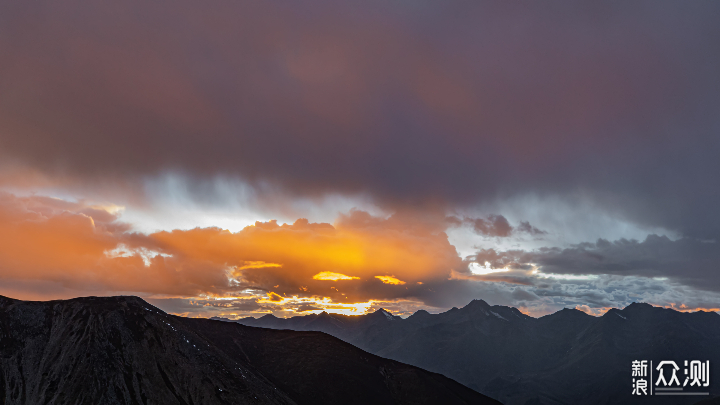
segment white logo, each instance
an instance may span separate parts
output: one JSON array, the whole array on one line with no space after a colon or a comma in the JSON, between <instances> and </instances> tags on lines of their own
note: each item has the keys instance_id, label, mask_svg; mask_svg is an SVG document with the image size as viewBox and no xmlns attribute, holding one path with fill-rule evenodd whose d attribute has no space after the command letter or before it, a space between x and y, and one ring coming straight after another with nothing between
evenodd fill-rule
<instances>
[{"instance_id":1,"label":"white logo","mask_svg":"<svg viewBox=\"0 0 720 405\"><path fill-rule=\"evenodd\" d=\"M709 395L709 392L692 390L695 388L709 387L710 379L710 370L709 361L704 362L697 360L690 361L684 360L684 371L679 378L678 373L680 368L675 361L664 360L659 362L653 370L652 361L642 360L633 360L631 366L633 381L632 388L633 386L632 395ZM653 381L653 371L657 372L657 378Z\"/></svg>"}]
</instances>

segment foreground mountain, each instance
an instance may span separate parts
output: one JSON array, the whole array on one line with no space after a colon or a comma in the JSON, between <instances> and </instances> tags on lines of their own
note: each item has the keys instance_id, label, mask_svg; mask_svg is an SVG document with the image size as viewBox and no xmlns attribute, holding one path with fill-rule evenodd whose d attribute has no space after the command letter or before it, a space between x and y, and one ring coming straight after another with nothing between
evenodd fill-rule
<instances>
[{"instance_id":1,"label":"foreground mountain","mask_svg":"<svg viewBox=\"0 0 720 405\"><path fill-rule=\"evenodd\" d=\"M324 333L269 330L204 319L190 319L169 315L136 297L80 298L66 301L28 302L0 297L0 404L352 404L495 404L498 403L444 376L370 354Z\"/></svg>"},{"instance_id":2,"label":"foreground mountain","mask_svg":"<svg viewBox=\"0 0 720 405\"><path fill-rule=\"evenodd\" d=\"M515 308L489 305L481 300L475 300L463 308L456 308L438 315L421 310L404 320L383 310L363 316L345 316L325 313L282 319L267 315L259 319L247 318L236 321L242 324L272 328L324 331L372 353L443 374L508 405L543 404L692 404L701 399L697 396L655 396L643 399L632 395L631 361L636 360L676 360L680 366L684 360L710 360L711 384L708 391L713 395L720 395L720 381L715 370L720 358L720 315L713 312L683 313L646 304L633 304L622 310L613 309L600 317L594 317L573 309L566 309L538 319L523 314Z\"/></svg>"}]
</instances>

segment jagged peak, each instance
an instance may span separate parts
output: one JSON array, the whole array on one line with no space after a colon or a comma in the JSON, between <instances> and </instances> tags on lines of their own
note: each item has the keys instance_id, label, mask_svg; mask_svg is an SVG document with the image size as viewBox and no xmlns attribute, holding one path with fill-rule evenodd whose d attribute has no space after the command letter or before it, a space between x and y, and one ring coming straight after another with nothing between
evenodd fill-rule
<instances>
[{"instance_id":1,"label":"jagged peak","mask_svg":"<svg viewBox=\"0 0 720 405\"><path fill-rule=\"evenodd\" d=\"M631 310L646 309L651 309L655 307L650 304L646 303L640 303L634 302L624 308L624 310L631 309Z\"/></svg>"},{"instance_id":2,"label":"jagged peak","mask_svg":"<svg viewBox=\"0 0 720 405\"><path fill-rule=\"evenodd\" d=\"M395 319L393 315L388 311L383 308L380 308L375 311L371 314L377 316L381 315L389 320L391 320Z\"/></svg>"},{"instance_id":3,"label":"jagged peak","mask_svg":"<svg viewBox=\"0 0 720 405\"><path fill-rule=\"evenodd\" d=\"M423 309L419 309L421 310L418 310L408 317L407 318L407 319L416 320L421 318L425 318L432 314L429 313L429 312Z\"/></svg>"},{"instance_id":4,"label":"jagged peak","mask_svg":"<svg viewBox=\"0 0 720 405\"><path fill-rule=\"evenodd\" d=\"M490 305L485 301L481 299L474 299L466 305L463 309L474 308L486 308L484 309L490 308Z\"/></svg>"},{"instance_id":5,"label":"jagged peak","mask_svg":"<svg viewBox=\"0 0 720 405\"><path fill-rule=\"evenodd\" d=\"M460 313L465 313L473 316L484 315L482 316L490 315L491 307L488 303L483 300L479 299L474 299L460 310Z\"/></svg>"}]
</instances>

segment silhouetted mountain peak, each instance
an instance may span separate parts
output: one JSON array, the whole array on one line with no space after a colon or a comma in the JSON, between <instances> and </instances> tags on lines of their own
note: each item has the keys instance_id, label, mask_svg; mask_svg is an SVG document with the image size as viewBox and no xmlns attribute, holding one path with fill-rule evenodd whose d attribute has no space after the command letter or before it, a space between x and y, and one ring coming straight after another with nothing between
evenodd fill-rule
<instances>
[{"instance_id":1,"label":"silhouetted mountain peak","mask_svg":"<svg viewBox=\"0 0 720 405\"><path fill-rule=\"evenodd\" d=\"M264 321L270 320L274 320L281 319L272 314L267 314L257 319L262 320L266 320Z\"/></svg>"},{"instance_id":2,"label":"silhouetted mountain peak","mask_svg":"<svg viewBox=\"0 0 720 405\"><path fill-rule=\"evenodd\" d=\"M557 328L569 328L575 330L584 326L582 325L588 326L598 319L598 318L576 309L572 308L565 308L554 313L543 316L538 319L539 324L550 327L553 332L557 332Z\"/></svg>"},{"instance_id":3,"label":"silhouetted mountain peak","mask_svg":"<svg viewBox=\"0 0 720 405\"><path fill-rule=\"evenodd\" d=\"M654 307L647 303L641 303L633 302L628 306L623 309L628 310L651 310L656 307Z\"/></svg>"},{"instance_id":4,"label":"silhouetted mountain peak","mask_svg":"<svg viewBox=\"0 0 720 405\"><path fill-rule=\"evenodd\" d=\"M420 309L411 315L408 319L413 318L419 318L431 315L429 312L423 309Z\"/></svg>"},{"instance_id":5,"label":"silhouetted mountain peak","mask_svg":"<svg viewBox=\"0 0 720 405\"><path fill-rule=\"evenodd\" d=\"M575 308L563 308L563 309L553 314L547 316L551 316L555 315L563 317L576 317L583 318L592 317L592 315L590 315L585 312L579 310Z\"/></svg>"},{"instance_id":6,"label":"silhouetted mountain peak","mask_svg":"<svg viewBox=\"0 0 720 405\"><path fill-rule=\"evenodd\" d=\"M632 315L646 315L658 310L662 311L664 309L659 307L655 307L649 304L645 303L639 303L633 302L622 310L614 308L607 312L615 311L621 315L625 316Z\"/></svg>"},{"instance_id":7,"label":"silhouetted mountain peak","mask_svg":"<svg viewBox=\"0 0 720 405\"><path fill-rule=\"evenodd\" d=\"M386 310L382 308L379 308L379 309L372 313L371 315L375 318L385 319L390 320L394 320L395 318L391 313Z\"/></svg>"},{"instance_id":8,"label":"silhouetted mountain peak","mask_svg":"<svg viewBox=\"0 0 720 405\"><path fill-rule=\"evenodd\" d=\"M481 299L473 299L471 302L466 305L463 309L470 309L481 308L488 309L491 307L488 303Z\"/></svg>"},{"instance_id":9,"label":"silhouetted mountain peak","mask_svg":"<svg viewBox=\"0 0 720 405\"><path fill-rule=\"evenodd\" d=\"M492 307L483 300L475 299L459 310L458 313L466 316L475 317L479 317L490 316L494 315L500 319L504 319L502 316L492 311Z\"/></svg>"}]
</instances>

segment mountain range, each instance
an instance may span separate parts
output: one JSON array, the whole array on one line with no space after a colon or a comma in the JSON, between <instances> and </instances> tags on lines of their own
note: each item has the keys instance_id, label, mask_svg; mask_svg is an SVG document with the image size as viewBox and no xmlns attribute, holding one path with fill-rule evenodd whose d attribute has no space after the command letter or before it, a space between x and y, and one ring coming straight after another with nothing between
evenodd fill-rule
<instances>
[{"instance_id":1,"label":"mountain range","mask_svg":"<svg viewBox=\"0 0 720 405\"><path fill-rule=\"evenodd\" d=\"M205 319L192 319L170 315L136 297L89 297L58 301L34 302L15 300L0 296L0 404L179 404L183 405L224 404L500 404L496 401L439 374L376 356L322 332L273 330Z\"/></svg>"},{"instance_id":2,"label":"mountain range","mask_svg":"<svg viewBox=\"0 0 720 405\"><path fill-rule=\"evenodd\" d=\"M713 380L720 360L720 315L714 312L685 313L635 302L624 309L611 309L602 316L595 317L575 309L565 309L537 319L526 315L515 308L488 304L481 300L474 300L464 307L437 314L421 310L404 319L381 309L367 315L353 316L323 313L281 319L269 314L259 318L246 318L234 321L243 325L302 331L323 331L371 353L445 375L507 405L643 404L690 404L720 394L720 380ZM711 382L708 396L661 396L643 397L633 396L631 365L633 360L661 361L672 360L681 366L685 360L709 360Z\"/></svg>"}]
</instances>

